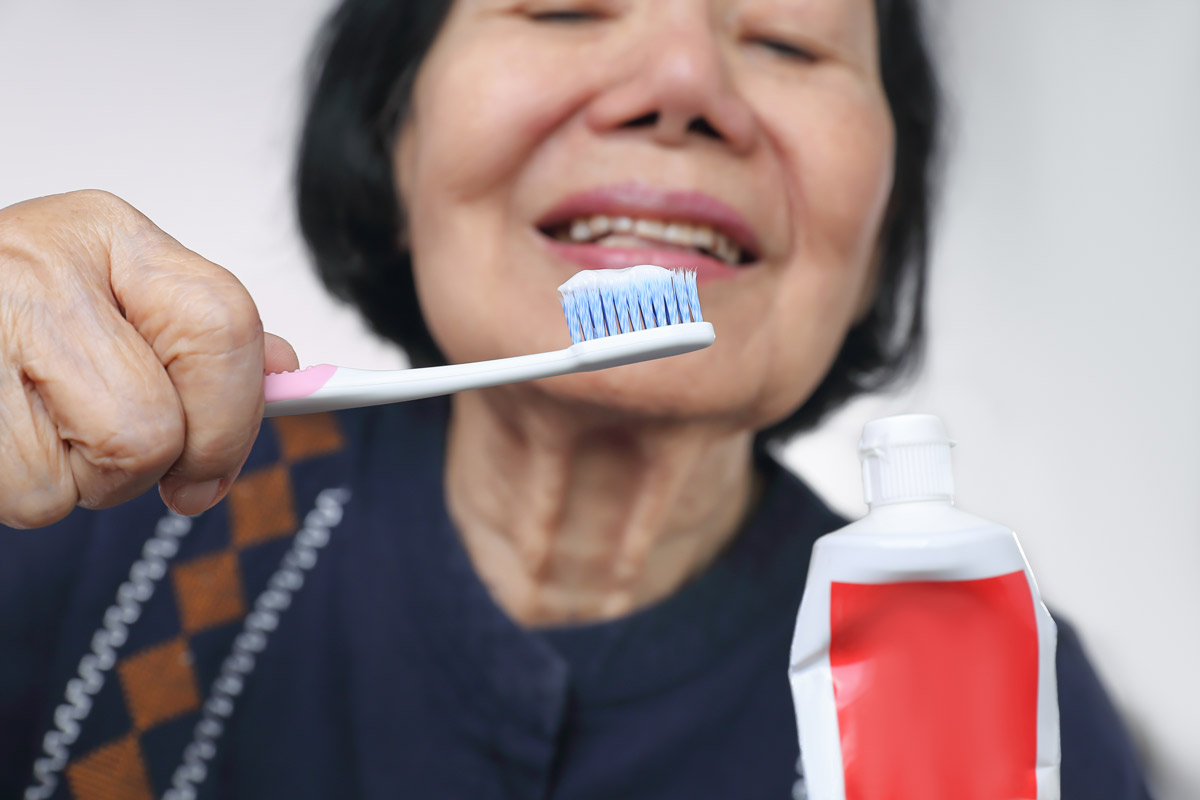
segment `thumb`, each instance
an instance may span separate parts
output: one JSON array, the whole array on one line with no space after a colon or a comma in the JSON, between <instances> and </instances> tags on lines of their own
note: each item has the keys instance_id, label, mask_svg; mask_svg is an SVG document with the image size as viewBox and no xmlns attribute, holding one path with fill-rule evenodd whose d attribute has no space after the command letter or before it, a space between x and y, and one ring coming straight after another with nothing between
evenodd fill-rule
<instances>
[{"instance_id":1,"label":"thumb","mask_svg":"<svg viewBox=\"0 0 1200 800\"><path fill-rule=\"evenodd\" d=\"M300 368L298 358L292 346L283 338L270 333L264 333L264 373L271 373L287 371L294 371Z\"/></svg>"}]
</instances>

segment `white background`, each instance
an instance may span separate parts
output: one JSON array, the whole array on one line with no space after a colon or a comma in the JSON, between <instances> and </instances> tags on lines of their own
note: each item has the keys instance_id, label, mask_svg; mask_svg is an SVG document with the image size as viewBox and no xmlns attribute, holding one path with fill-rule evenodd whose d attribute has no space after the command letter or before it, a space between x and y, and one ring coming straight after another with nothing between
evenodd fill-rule
<instances>
[{"instance_id":1,"label":"white background","mask_svg":"<svg viewBox=\"0 0 1200 800\"><path fill-rule=\"evenodd\" d=\"M1074 620L1133 732L1162 800L1200 799L1200 247L1200 4L1191 0L1007 0L931 0L932 20L950 100L950 155L936 243L927 366L918 382L898 396L862 400L787 449L787 459L844 513L861 513L854 446L863 422L881 414L921 410L942 414L955 439L960 506L1017 528L1048 603ZM371 340L350 312L330 305L308 271L292 220L290 179L304 52L328 1L163 3L159 0L0 0L0 204L74 188L101 187L122 195L186 245L239 274L258 302L266 326L293 341L304 362L392 368L403 361L393 349Z\"/></svg>"}]
</instances>

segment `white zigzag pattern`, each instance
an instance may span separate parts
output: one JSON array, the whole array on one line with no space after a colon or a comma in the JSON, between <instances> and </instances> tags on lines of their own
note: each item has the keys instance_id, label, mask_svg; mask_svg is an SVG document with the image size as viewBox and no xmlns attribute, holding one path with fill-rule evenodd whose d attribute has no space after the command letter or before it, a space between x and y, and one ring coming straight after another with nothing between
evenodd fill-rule
<instances>
[{"instance_id":1,"label":"white zigzag pattern","mask_svg":"<svg viewBox=\"0 0 1200 800\"><path fill-rule=\"evenodd\" d=\"M55 728L47 733L43 740L44 756L34 762L34 782L25 791L24 800L45 800L52 795L58 783L59 775L69 759L71 747L78 738L81 723L87 718L92 706L92 699L104 685L106 674L116 663L117 652L126 641L129 627L139 619L144 604L153 594L157 584L166 573L167 561L177 553L179 540L191 530L191 520L171 512L158 521L154 535L143 546L141 558L131 566L129 578L119 586L115 603L105 611L102 625L95 633L91 641L91 651L82 657L75 677L68 681L65 691L65 701L56 708L54 715Z\"/></svg>"},{"instance_id":2,"label":"white zigzag pattern","mask_svg":"<svg viewBox=\"0 0 1200 800\"><path fill-rule=\"evenodd\" d=\"M294 594L304 585L304 574L316 564L319 550L328 543L331 530L341 522L344 504L349 500L350 492L345 489L327 489L318 496L314 508L306 515L304 525L265 589L257 598L252 612L245 618L242 630L237 636L205 703L201 719L195 727L192 740L184 750L182 761L173 774L171 788L164 793L163 800L195 800L197 790L208 775L207 763L216 755L217 743L224 730L224 720L230 716L246 679L254 669L256 657L266 646L269 635L278 625L280 616L290 605Z\"/></svg>"},{"instance_id":3,"label":"white zigzag pattern","mask_svg":"<svg viewBox=\"0 0 1200 800\"><path fill-rule=\"evenodd\" d=\"M269 634L278 626L280 614L290 606L293 595L304 585L304 573L316 565L318 553L328 542L332 528L340 523L344 506L351 494L346 488L323 490L278 568L248 614L205 703L190 744L186 748L163 800L194 800L198 788L207 777L207 763L215 756L216 746L247 677L254 670L256 654L265 648ZM48 732L43 741L44 756L34 763L34 782L26 790L23 800L48 800L57 787L59 776L70 758L70 749L91 709L92 699L103 687L107 673L116 664L117 652L127 639L129 626L135 623L167 569L167 563L178 551L179 540L191 530L191 519L170 512L158 521L154 536L145 543L141 558L131 566L129 579L118 588L116 602L105 611L102 625L92 637L92 650L81 659L77 677L68 681L64 701L54 712L55 729Z\"/></svg>"}]
</instances>

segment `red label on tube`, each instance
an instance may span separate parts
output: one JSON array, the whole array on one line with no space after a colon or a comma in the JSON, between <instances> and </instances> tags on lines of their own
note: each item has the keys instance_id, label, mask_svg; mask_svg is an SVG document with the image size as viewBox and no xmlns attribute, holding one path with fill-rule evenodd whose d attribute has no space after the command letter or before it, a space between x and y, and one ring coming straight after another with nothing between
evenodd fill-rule
<instances>
[{"instance_id":1,"label":"red label on tube","mask_svg":"<svg viewBox=\"0 0 1200 800\"><path fill-rule=\"evenodd\" d=\"M1038 670L1038 636L1032 596L1023 571L991 578L965 581L930 581L877 584L832 583L830 657L844 767L846 800L1010 800L1036 797Z\"/></svg>"}]
</instances>

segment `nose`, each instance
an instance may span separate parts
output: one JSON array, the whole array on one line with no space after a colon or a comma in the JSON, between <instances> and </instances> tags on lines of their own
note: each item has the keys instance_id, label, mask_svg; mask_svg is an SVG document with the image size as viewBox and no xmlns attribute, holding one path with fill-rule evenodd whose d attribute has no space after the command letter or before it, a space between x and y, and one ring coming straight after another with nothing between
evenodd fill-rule
<instances>
[{"instance_id":1,"label":"nose","mask_svg":"<svg viewBox=\"0 0 1200 800\"><path fill-rule=\"evenodd\" d=\"M596 131L643 130L662 146L678 147L697 137L722 142L737 152L744 152L754 145L755 126L753 113L732 82L712 26L705 18L646 24L647 31L631 48L619 53L610 85L593 103L587 113L587 121Z\"/></svg>"}]
</instances>

